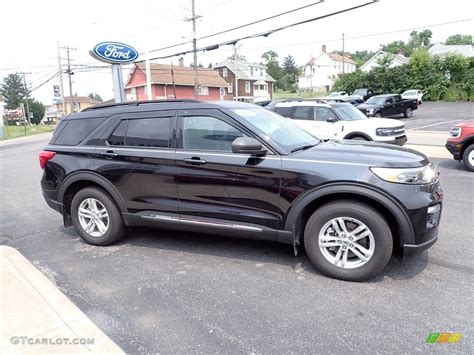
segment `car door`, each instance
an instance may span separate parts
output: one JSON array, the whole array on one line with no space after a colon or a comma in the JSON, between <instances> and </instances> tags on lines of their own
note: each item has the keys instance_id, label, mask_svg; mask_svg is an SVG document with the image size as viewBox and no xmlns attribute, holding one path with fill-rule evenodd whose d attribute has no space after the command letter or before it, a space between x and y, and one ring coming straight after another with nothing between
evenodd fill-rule
<instances>
[{"instance_id":1,"label":"car door","mask_svg":"<svg viewBox=\"0 0 474 355\"><path fill-rule=\"evenodd\" d=\"M176 121L175 111L136 113L120 115L113 123L103 139L104 143L97 146L96 155L100 162L97 172L111 182L120 193L128 209L132 211L138 211L149 210L176 213L178 212L178 197L175 179L175 148L171 148L171 133Z\"/></svg>"},{"instance_id":2,"label":"car door","mask_svg":"<svg viewBox=\"0 0 474 355\"><path fill-rule=\"evenodd\" d=\"M396 108L395 103L393 97L390 97L385 100L385 104L383 110L383 116L390 116L396 114Z\"/></svg>"},{"instance_id":3,"label":"car door","mask_svg":"<svg viewBox=\"0 0 474 355\"><path fill-rule=\"evenodd\" d=\"M315 121L318 126L318 134L316 134L317 137L323 139L334 139L339 138L338 136L341 130L342 126L342 122L338 120L337 116L331 108L322 106L315 106Z\"/></svg>"},{"instance_id":4,"label":"car door","mask_svg":"<svg viewBox=\"0 0 474 355\"><path fill-rule=\"evenodd\" d=\"M262 157L254 157L249 154L238 154L232 153L231 144L236 138L244 136L252 136L251 132L240 126L230 117L218 110L196 110L178 111L178 117L176 163L177 168L176 175L178 190L180 220L184 220L192 216L217 220L227 220L264 226L275 229L281 217L281 212L279 208L279 197L281 166L281 160L279 156L269 151L267 155Z\"/></svg>"}]
</instances>

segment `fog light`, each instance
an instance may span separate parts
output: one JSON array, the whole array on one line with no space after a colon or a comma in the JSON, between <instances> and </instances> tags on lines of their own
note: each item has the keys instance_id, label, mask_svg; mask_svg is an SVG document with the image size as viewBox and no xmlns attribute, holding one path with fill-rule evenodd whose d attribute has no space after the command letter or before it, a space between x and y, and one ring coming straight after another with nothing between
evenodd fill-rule
<instances>
[{"instance_id":1,"label":"fog light","mask_svg":"<svg viewBox=\"0 0 474 355\"><path fill-rule=\"evenodd\" d=\"M441 210L441 204L437 204L432 206L428 207L427 211L426 224L426 228L429 229L436 228L439 223L440 216Z\"/></svg>"}]
</instances>

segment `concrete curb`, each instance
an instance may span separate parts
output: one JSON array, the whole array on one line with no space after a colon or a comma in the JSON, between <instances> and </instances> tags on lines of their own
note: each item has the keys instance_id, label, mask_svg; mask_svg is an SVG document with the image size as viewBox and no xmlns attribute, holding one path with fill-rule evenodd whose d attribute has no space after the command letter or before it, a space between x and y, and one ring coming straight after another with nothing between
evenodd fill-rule
<instances>
[{"instance_id":1,"label":"concrete curb","mask_svg":"<svg viewBox=\"0 0 474 355\"><path fill-rule=\"evenodd\" d=\"M14 248L7 246L0 246L0 307L2 320L0 327L0 353L7 353L71 353L106 353L123 354L124 352L109 338L52 283L19 252ZM69 341L74 341L79 338L79 344L64 344ZM63 338L62 345L57 341Z\"/></svg>"}]
</instances>

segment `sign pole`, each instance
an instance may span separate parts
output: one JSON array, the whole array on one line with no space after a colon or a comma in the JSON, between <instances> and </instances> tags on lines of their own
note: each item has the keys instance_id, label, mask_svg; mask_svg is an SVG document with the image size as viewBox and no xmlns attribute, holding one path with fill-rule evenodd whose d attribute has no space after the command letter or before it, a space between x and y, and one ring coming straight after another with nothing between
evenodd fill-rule
<instances>
[{"instance_id":1,"label":"sign pole","mask_svg":"<svg viewBox=\"0 0 474 355\"><path fill-rule=\"evenodd\" d=\"M121 66L120 64L112 64L112 70L113 82L114 90L115 102L118 103L122 103L125 101L124 92L123 80Z\"/></svg>"}]
</instances>

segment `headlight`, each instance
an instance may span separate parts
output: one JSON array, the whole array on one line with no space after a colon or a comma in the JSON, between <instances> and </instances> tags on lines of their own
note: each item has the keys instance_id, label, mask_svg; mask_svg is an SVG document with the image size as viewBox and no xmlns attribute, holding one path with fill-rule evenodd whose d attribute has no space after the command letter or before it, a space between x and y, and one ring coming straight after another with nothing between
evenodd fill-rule
<instances>
[{"instance_id":1,"label":"headlight","mask_svg":"<svg viewBox=\"0 0 474 355\"><path fill-rule=\"evenodd\" d=\"M449 132L450 137L454 138L458 138L461 134L461 127L452 127L450 131Z\"/></svg>"},{"instance_id":2,"label":"headlight","mask_svg":"<svg viewBox=\"0 0 474 355\"><path fill-rule=\"evenodd\" d=\"M377 129L376 130L376 134L379 136L387 136L394 135L394 131L396 131L392 128L379 128Z\"/></svg>"},{"instance_id":3,"label":"headlight","mask_svg":"<svg viewBox=\"0 0 474 355\"><path fill-rule=\"evenodd\" d=\"M412 184L427 184L432 183L438 180L439 173L432 163L426 166L418 168L382 168L374 167L370 168L372 172L380 178L386 181L397 183Z\"/></svg>"}]
</instances>

